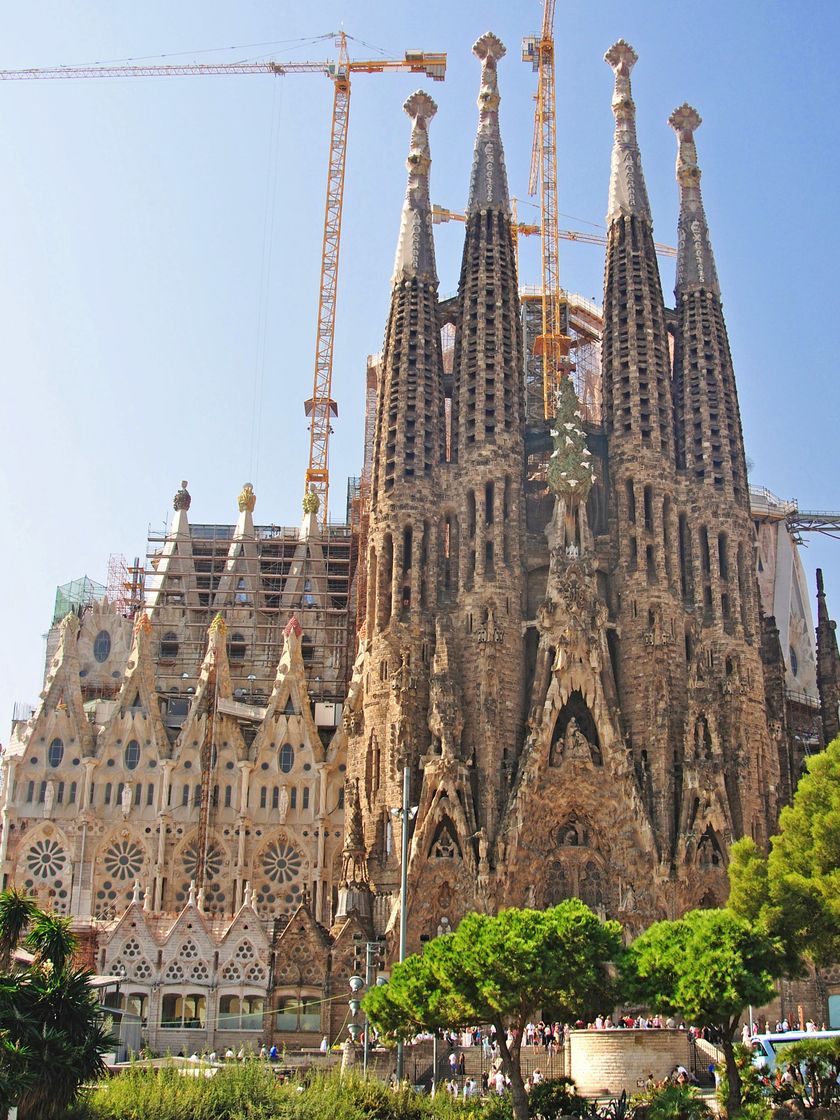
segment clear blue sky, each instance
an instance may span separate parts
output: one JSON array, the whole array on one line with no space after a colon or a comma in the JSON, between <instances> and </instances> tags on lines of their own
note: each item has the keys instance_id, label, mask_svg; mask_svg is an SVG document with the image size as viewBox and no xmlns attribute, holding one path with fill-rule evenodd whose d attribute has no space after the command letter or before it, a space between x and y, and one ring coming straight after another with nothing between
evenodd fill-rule
<instances>
[{"instance_id":1,"label":"clear blue sky","mask_svg":"<svg viewBox=\"0 0 840 1120\"><path fill-rule=\"evenodd\" d=\"M0 738L5 739L13 699L36 699L55 586L84 573L105 582L108 553L143 554L148 525L162 528L181 477L190 480L193 521L233 521L242 481L256 485L258 522L298 523L308 444L302 401L310 395L331 87L324 76L0 82L0 347L3 391L0 679ZM617 37L627 38L641 55L633 77L640 143L658 240L674 244L677 210L671 109L688 99L705 119L697 137L704 191L735 361L752 480L811 509L840 509L834 445L840 406L834 340L839 315L836 118L840 5L774 0L573 4L558 0L556 19L561 208L571 229L604 220L612 132L611 75L601 56ZM432 131L432 199L455 210L465 203L475 122L478 67L469 50L478 34L493 29L509 47L501 67L502 123L512 193L527 196L535 75L519 60L521 36L538 29L538 2L311 3L203 0L32 2L7 6L0 41L0 68L132 59L329 58L333 44L299 42L345 26L356 58L417 48L449 52L446 84L426 84L440 106ZM339 513L346 477L360 465L365 356L381 347L404 182L408 128L401 102L421 82L413 75L358 76L353 84L334 382L340 413L332 445L333 511ZM596 247L563 248L564 285L600 301L604 253ZM840 616L840 542L815 539L804 556L808 570L823 565L834 614ZM463 227L438 226L437 249L442 293L456 288ZM538 280L536 244L522 242L522 281ZM255 384L261 405L259 438L251 437ZM665 263L662 284L670 301L674 268Z\"/></svg>"}]
</instances>

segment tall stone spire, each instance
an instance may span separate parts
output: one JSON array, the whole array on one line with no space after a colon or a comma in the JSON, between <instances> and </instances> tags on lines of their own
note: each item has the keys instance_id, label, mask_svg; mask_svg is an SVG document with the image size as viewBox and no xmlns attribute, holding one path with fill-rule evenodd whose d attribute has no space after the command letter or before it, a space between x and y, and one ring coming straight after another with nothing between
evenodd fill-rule
<instances>
[{"instance_id":1,"label":"tall stone spire","mask_svg":"<svg viewBox=\"0 0 840 1120\"><path fill-rule=\"evenodd\" d=\"M472 51L481 62L481 82L478 100L480 114L472 167L467 215L491 207L509 210L508 185L499 125L499 108L500 100L497 77L497 62L506 54L506 48L494 33L487 32L476 41Z\"/></svg>"},{"instance_id":2,"label":"tall stone spire","mask_svg":"<svg viewBox=\"0 0 840 1120\"><path fill-rule=\"evenodd\" d=\"M695 109L684 103L671 114L669 121L678 138L676 174L680 189L680 213L678 231L678 254L676 280L676 296L692 287L706 288L719 296L720 292L714 259L711 247L700 187L701 172L698 164L694 133L703 121Z\"/></svg>"},{"instance_id":3,"label":"tall stone spire","mask_svg":"<svg viewBox=\"0 0 840 1120\"><path fill-rule=\"evenodd\" d=\"M688 470L696 480L732 496L745 510L748 506L746 464L734 376L717 275L699 185L701 176L693 134L702 121L696 110L685 103L670 114L669 123L676 133L678 146L676 173L680 195L679 240L676 287L678 326L675 339L673 389L675 417L676 460L678 467Z\"/></svg>"},{"instance_id":4,"label":"tall stone spire","mask_svg":"<svg viewBox=\"0 0 840 1120\"><path fill-rule=\"evenodd\" d=\"M429 94L419 91L410 96L403 107L413 121L407 162L408 182L398 240L390 310L378 388L371 498L373 511L395 497L401 483L430 478L433 467L440 461L442 432L442 362L439 330L436 317L437 287L429 194L430 151L427 127L437 108Z\"/></svg>"},{"instance_id":5,"label":"tall stone spire","mask_svg":"<svg viewBox=\"0 0 840 1120\"><path fill-rule=\"evenodd\" d=\"M427 125L437 112L437 105L425 91L417 91L405 101L404 110L413 119L409 151L406 164L409 174L395 262L394 282L411 278L420 278L437 283L429 188L429 174L431 159Z\"/></svg>"},{"instance_id":6,"label":"tall stone spire","mask_svg":"<svg viewBox=\"0 0 840 1120\"><path fill-rule=\"evenodd\" d=\"M605 53L605 59L613 70L615 79L612 107L615 118L615 137L612 153L608 216L608 223L618 216L635 215L650 222L651 216L636 134L635 115L635 105L632 99L630 75L639 55L625 40L620 39Z\"/></svg>"},{"instance_id":7,"label":"tall stone spire","mask_svg":"<svg viewBox=\"0 0 840 1120\"><path fill-rule=\"evenodd\" d=\"M454 364L454 383L452 413L452 458L459 461L470 448L497 441L503 433L519 432L524 406L521 400L521 332L515 257L511 230L504 155L499 131L497 61L505 55L505 46L489 31L477 41L472 50L481 63L481 83L478 101L479 121L472 171L460 281Z\"/></svg>"},{"instance_id":8,"label":"tall stone spire","mask_svg":"<svg viewBox=\"0 0 840 1120\"><path fill-rule=\"evenodd\" d=\"M637 58L634 48L620 39L604 55L614 74L612 106L616 121L610 180L604 302L603 389L607 431L618 435L613 451L634 459L642 448L669 462L673 453L673 432L669 350L660 278L652 234L652 222L635 129L635 106L631 96L630 75Z\"/></svg>"},{"instance_id":9,"label":"tall stone spire","mask_svg":"<svg viewBox=\"0 0 840 1120\"><path fill-rule=\"evenodd\" d=\"M817 681L821 703L824 742L825 746L840 734L840 653L838 647L835 622L830 619L826 602L822 569L816 569L818 616L816 632L817 640Z\"/></svg>"}]
</instances>

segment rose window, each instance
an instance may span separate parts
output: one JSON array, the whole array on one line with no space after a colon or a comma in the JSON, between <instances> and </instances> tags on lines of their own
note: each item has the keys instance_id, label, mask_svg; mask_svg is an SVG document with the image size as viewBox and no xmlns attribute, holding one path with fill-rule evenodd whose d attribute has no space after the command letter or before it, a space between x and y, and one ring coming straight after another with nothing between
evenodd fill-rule
<instances>
[{"instance_id":1,"label":"rose window","mask_svg":"<svg viewBox=\"0 0 840 1120\"><path fill-rule=\"evenodd\" d=\"M43 839L35 842L27 854L26 861L30 873L36 877L44 880L54 878L63 872L67 859L66 855L60 843L50 839Z\"/></svg>"},{"instance_id":2,"label":"rose window","mask_svg":"<svg viewBox=\"0 0 840 1120\"><path fill-rule=\"evenodd\" d=\"M204 865L204 880L218 878L223 864L223 853L217 845L210 845L207 850ZM198 880L199 859L197 844L193 843L186 848L183 857L185 872L189 880Z\"/></svg>"},{"instance_id":3,"label":"rose window","mask_svg":"<svg viewBox=\"0 0 840 1120\"><path fill-rule=\"evenodd\" d=\"M135 880L142 871L144 860L144 851L140 845L132 841L121 841L111 846L105 853L103 861L106 872L111 878L123 881L130 879Z\"/></svg>"},{"instance_id":4,"label":"rose window","mask_svg":"<svg viewBox=\"0 0 840 1120\"><path fill-rule=\"evenodd\" d=\"M262 861L262 868L265 875L271 882L280 884L292 882L299 876L304 862L303 857L299 850L285 840L279 840L271 844L264 854Z\"/></svg>"},{"instance_id":5,"label":"rose window","mask_svg":"<svg viewBox=\"0 0 840 1120\"><path fill-rule=\"evenodd\" d=\"M204 909L211 913L224 913L226 898L224 880L219 877L224 866L225 852L218 845L210 845L207 851L204 864L203 895ZM199 862L197 844L191 843L185 850L183 856L183 866L185 874L185 880L175 895L176 902L181 905L186 904L189 896L190 881L198 881Z\"/></svg>"}]
</instances>

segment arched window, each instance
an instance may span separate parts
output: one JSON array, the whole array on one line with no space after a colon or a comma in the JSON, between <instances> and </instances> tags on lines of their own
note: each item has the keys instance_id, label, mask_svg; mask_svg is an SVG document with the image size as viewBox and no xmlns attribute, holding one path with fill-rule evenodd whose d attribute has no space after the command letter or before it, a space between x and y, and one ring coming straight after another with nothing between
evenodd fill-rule
<instances>
[{"instance_id":1,"label":"arched window","mask_svg":"<svg viewBox=\"0 0 840 1120\"><path fill-rule=\"evenodd\" d=\"M160 659L163 661L173 661L177 658L179 647L177 635L173 632L167 632L162 637L160 643Z\"/></svg>"},{"instance_id":2,"label":"arched window","mask_svg":"<svg viewBox=\"0 0 840 1120\"><path fill-rule=\"evenodd\" d=\"M57 768L61 763L64 753L63 741L59 738L55 738L50 744L48 751L48 765L52 768Z\"/></svg>"},{"instance_id":3,"label":"arched window","mask_svg":"<svg viewBox=\"0 0 840 1120\"><path fill-rule=\"evenodd\" d=\"M140 759L140 743L136 740L130 740L124 750L124 765L127 770L133 770L138 766Z\"/></svg>"},{"instance_id":4,"label":"arched window","mask_svg":"<svg viewBox=\"0 0 840 1120\"><path fill-rule=\"evenodd\" d=\"M290 773L294 764L294 753L291 745L287 743L282 746L279 757L279 762L280 768L283 773Z\"/></svg>"},{"instance_id":5,"label":"arched window","mask_svg":"<svg viewBox=\"0 0 840 1120\"><path fill-rule=\"evenodd\" d=\"M111 650L111 637L108 631L102 629L95 637L93 645L93 651L94 657L97 662L102 663L107 660Z\"/></svg>"},{"instance_id":6,"label":"arched window","mask_svg":"<svg viewBox=\"0 0 840 1120\"><path fill-rule=\"evenodd\" d=\"M231 636L228 647L228 655L230 660L240 661L245 659L246 651L246 644L244 636L240 633L236 633Z\"/></svg>"}]
</instances>

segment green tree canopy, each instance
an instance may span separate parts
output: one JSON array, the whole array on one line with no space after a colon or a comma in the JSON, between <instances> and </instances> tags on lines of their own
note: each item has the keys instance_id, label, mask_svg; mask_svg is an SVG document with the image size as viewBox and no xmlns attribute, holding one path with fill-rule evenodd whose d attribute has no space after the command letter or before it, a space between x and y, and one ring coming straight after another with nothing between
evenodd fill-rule
<instances>
[{"instance_id":1,"label":"green tree canopy","mask_svg":"<svg viewBox=\"0 0 840 1120\"><path fill-rule=\"evenodd\" d=\"M792 803L781 812L778 834L772 838L770 854L766 859L748 837L733 846L729 872L731 887L729 906L747 919L761 922L771 934L784 940L788 953L788 971L792 971L804 952L819 966L840 960L840 741L838 737L824 751L808 760L807 773L801 778Z\"/></svg>"},{"instance_id":2,"label":"green tree canopy","mask_svg":"<svg viewBox=\"0 0 840 1120\"><path fill-rule=\"evenodd\" d=\"M112 1043L105 1028L96 993L89 985L90 971L76 968L72 957L76 943L67 920L39 910L33 902L14 892L0 892L0 958L5 952L5 966L0 959L0 1110L17 1103L20 1120L47 1120L64 1115L82 1083L97 1079L104 1071L102 1055ZM12 953L28 926L29 931L23 942L36 956L31 965L14 966Z\"/></svg>"},{"instance_id":3,"label":"green tree canopy","mask_svg":"<svg viewBox=\"0 0 840 1120\"><path fill-rule=\"evenodd\" d=\"M725 1055L729 1082L728 1112L731 1117L740 1109L740 1078L734 1059L733 1038L741 1016L750 1004L763 1005L774 995L774 979L783 974L785 966L784 947L758 924L750 922L729 910L694 910L679 920L656 922L629 946L624 955L621 968L626 998L640 1002L654 1009L681 1016L692 1022L717 1029Z\"/></svg>"},{"instance_id":4,"label":"green tree canopy","mask_svg":"<svg viewBox=\"0 0 840 1120\"><path fill-rule=\"evenodd\" d=\"M433 939L422 953L394 967L389 984L369 991L362 1006L375 1028L406 1039L419 1031L482 1024L494 1024L505 1070L511 1080L514 1115L521 1120L529 1115L520 1064L520 1047L526 1024L540 1009L569 1020L613 1005L614 991L608 965L617 958L621 944L620 926L614 921L603 922L579 899L571 899L545 911L509 909L494 917L475 913L466 916L455 932ZM506 1030L514 1032L511 1046L507 1045Z\"/></svg>"}]
</instances>

